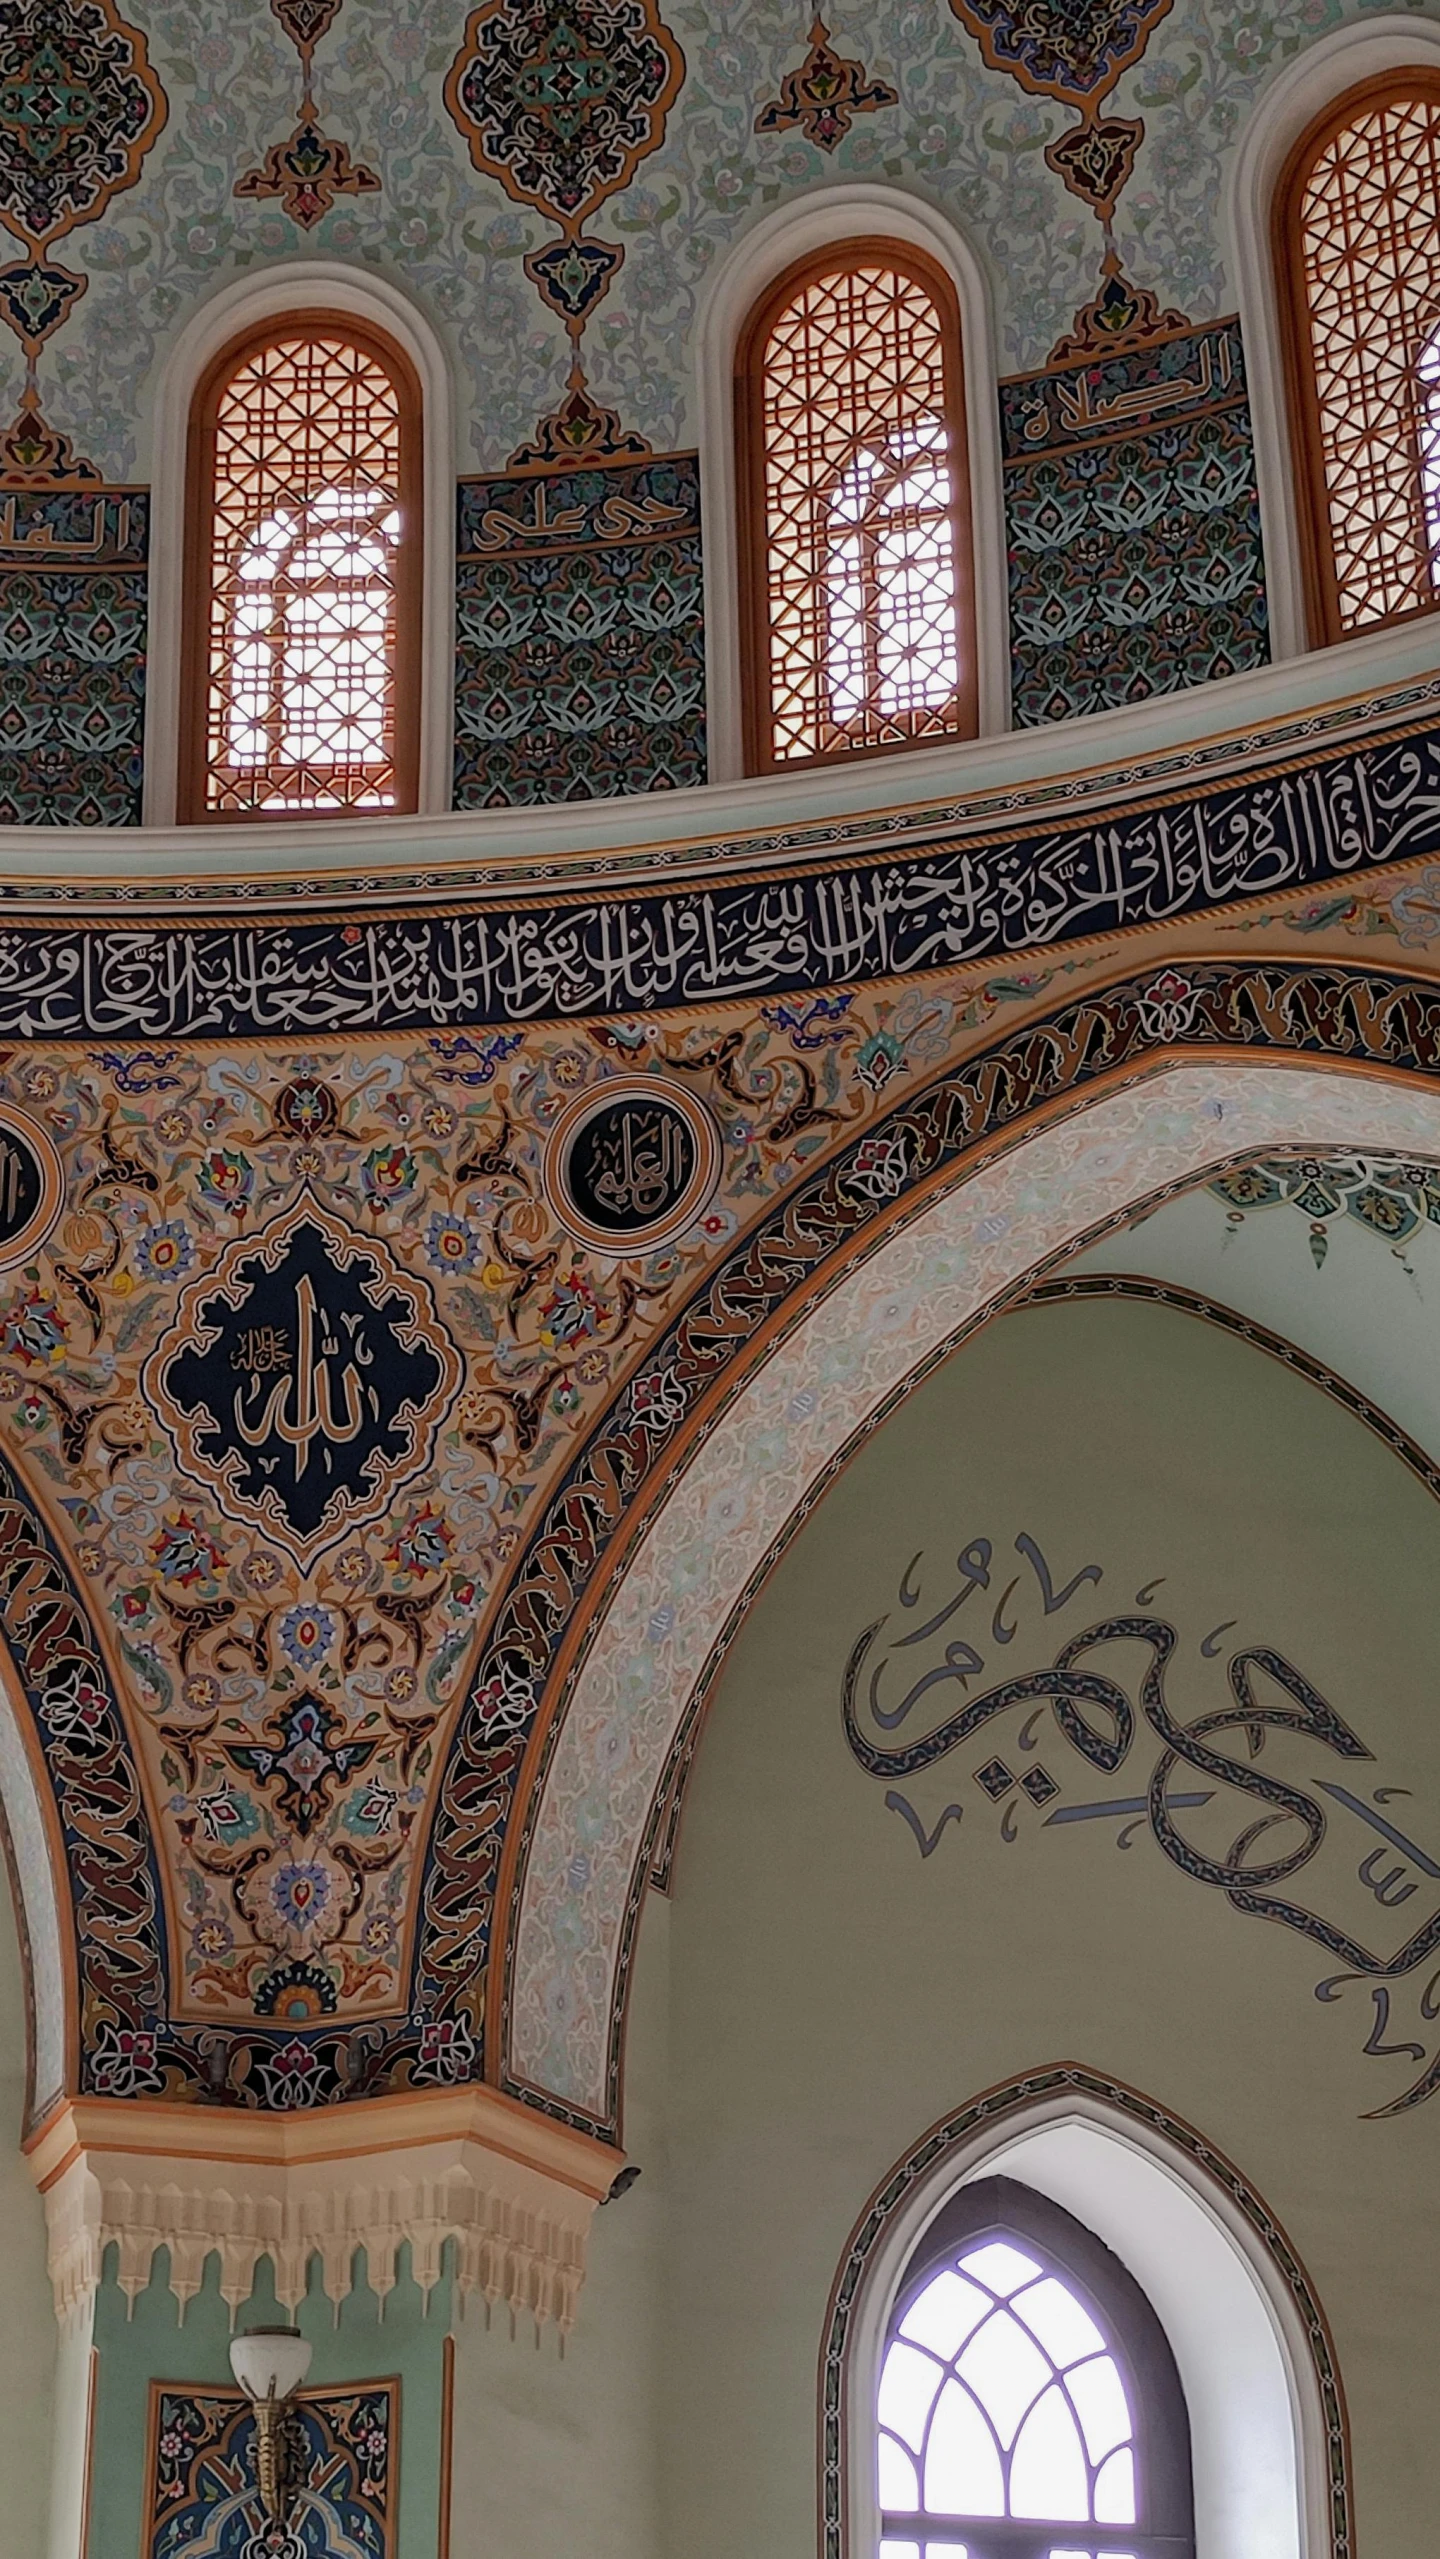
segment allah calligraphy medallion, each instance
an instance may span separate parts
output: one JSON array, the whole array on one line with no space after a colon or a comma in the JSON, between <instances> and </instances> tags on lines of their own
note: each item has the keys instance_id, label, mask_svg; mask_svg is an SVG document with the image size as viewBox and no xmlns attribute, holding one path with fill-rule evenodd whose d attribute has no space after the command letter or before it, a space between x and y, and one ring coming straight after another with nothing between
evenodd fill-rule
<instances>
[{"instance_id":1,"label":"allah calligraphy medallion","mask_svg":"<svg viewBox=\"0 0 1440 2559\"><path fill-rule=\"evenodd\" d=\"M386 1507L396 1487L428 1460L435 1433L461 1383L461 1358L439 1323L427 1283L399 1269L380 1239L355 1235L308 1194L256 1237L236 1239L211 1271L185 1289L174 1326L146 1365L143 1390L169 1431L185 1471L208 1485L229 1515L259 1522L304 1564L324 1545Z\"/></svg>"},{"instance_id":2,"label":"allah calligraphy medallion","mask_svg":"<svg viewBox=\"0 0 1440 2559\"><path fill-rule=\"evenodd\" d=\"M720 1134L707 1108L682 1086L648 1075L610 1080L573 1103L553 1130L544 1160L546 1189L557 1217L573 1237L594 1250L620 1256L654 1248L683 1234L701 1216L717 1185L721 1159Z\"/></svg>"},{"instance_id":3,"label":"allah calligraphy medallion","mask_svg":"<svg viewBox=\"0 0 1440 2559\"><path fill-rule=\"evenodd\" d=\"M26 1115L9 1106L0 1106L0 1273L13 1268L38 1250L54 1227L63 1201L63 1175L57 1149L42 1129Z\"/></svg>"}]
</instances>

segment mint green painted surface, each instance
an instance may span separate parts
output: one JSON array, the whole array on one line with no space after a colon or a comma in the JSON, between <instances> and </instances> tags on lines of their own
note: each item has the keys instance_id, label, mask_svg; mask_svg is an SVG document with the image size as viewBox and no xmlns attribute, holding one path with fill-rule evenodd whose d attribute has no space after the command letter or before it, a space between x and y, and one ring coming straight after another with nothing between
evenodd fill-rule
<instances>
[{"instance_id":1,"label":"mint green painted surface","mask_svg":"<svg viewBox=\"0 0 1440 2559\"><path fill-rule=\"evenodd\" d=\"M26 2029L20 1953L9 1891L0 1869L0 2284L5 2313L0 2325L0 2555L40 2554L44 2544L57 2337L47 2274L43 2208L20 2148L26 2084Z\"/></svg>"},{"instance_id":2,"label":"mint green painted surface","mask_svg":"<svg viewBox=\"0 0 1440 2559\"><path fill-rule=\"evenodd\" d=\"M230 2384L228 2308L219 2295L219 2258L209 2258L204 2286L179 2323L175 2298L168 2289L168 2253L157 2252L150 2285L127 2320L127 2302L114 2281L116 2252L109 2251L93 2331L99 2359L90 2526L85 2559L141 2559L150 2383ZM428 2317L402 2248L395 2287L385 2300L383 2320L365 2278L363 2253L357 2258L355 2288L336 2313L322 2291L319 2261L311 2267L311 2288L296 2320L314 2346L308 2385L341 2385L396 2376L401 2380L398 2559L437 2559L443 2347L451 2315L452 2288L449 2267L430 2296ZM265 2260L252 2299L237 2313L235 2328L285 2321Z\"/></svg>"}]
</instances>

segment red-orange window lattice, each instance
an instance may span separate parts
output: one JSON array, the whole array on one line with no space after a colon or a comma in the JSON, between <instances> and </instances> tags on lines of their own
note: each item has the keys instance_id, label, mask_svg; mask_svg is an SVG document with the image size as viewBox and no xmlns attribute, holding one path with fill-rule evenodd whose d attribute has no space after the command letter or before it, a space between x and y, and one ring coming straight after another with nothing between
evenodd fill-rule
<instances>
[{"instance_id":1,"label":"red-orange window lattice","mask_svg":"<svg viewBox=\"0 0 1440 2559\"><path fill-rule=\"evenodd\" d=\"M1277 193L1275 243L1297 436L1298 484L1311 637L1322 644L1440 603L1440 79L1420 69L1366 84L1335 102L1296 145Z\"/></svg>"},{"instance_id":2,"label":"red-orange window lattice","mask_svg":"<svg viewBox=\"0 0 1440 2559\"><path fill-rule=\"evenodd\" d=\"M419 394L411 366L389 340L352 321L297 314L227 347L201 384L192 418L189 469L189 558L179 810L183 820L308 813L404 812L417 805L420 516Z\"/></svg>"},{"instance_id":3,"label":"red-orange window lattice","mask_svg":"<svg viewBox=\"0 0 1440 2559\"><path fill-rule=\"evenodd\" d=\"M747 655L746 758L751 770L972 734L977 723L972 581L958 311L948 278L922 255L883 241L864 241L804 262L779 279L754 314L740 345L737 368L739 475L746 521L742 558Z\"/></svg>"}]
</instances>

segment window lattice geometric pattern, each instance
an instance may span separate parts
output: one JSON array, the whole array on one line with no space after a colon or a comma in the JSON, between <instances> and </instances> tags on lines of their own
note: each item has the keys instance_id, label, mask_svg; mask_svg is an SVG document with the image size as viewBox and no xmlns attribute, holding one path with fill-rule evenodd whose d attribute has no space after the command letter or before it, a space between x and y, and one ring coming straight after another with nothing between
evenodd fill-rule
<instances>
[{"instance_id":1,"label":"window lattice geometric pattern","mask_svg":"<svg viewBox=\"0 0 1440 2559\"><path fill-rule=\"evenodd\" d=\"M1325 489L1341 630L1348 631L1434 603L1437 592L1436 559L1440 546L1440 98L1417 96L1382 100L1365 108L1321 146L1302 191L1299 215Z\"/></svg>"},{"instance_id":2,"label":"window lattice geometric pattern","mask_svg":"<svg viewBox=\"0 0 1440 2559\"><path fill-rule=\"evenodd\" d=\"M396 591L400 537L401 412L398 385L376 355L337 332L287 334L246 354L220 392L215 431L205 766L206 812L380 810L396 806Z\"/></svg>"},{"instance_id":3,"label":"window lattice geometric pattern","mask_svg":"<svg viewBox=\"0 0 1440 2559\"><path fill-rule=\"evenodd\" d=\"M775 762L955 734L961 727L956 502L941 315L923 283L878 264L820 275L803 285L775 320L763 348L764 570L768 619L770 710L769 754Z\"/></svg>"},{"instance_id":4,"label":"window lattice geometric pattern","mask_svg":"<svg viewBox=\"0 0 1440 2559\"><path fill-rule=\"evenodd\" d=\"M1100 2559L1144 2559L1145 2539L1138 2534L1134 2415L1108 2339L1068 2283L1030 2247L993 2237L963 2250L927 2283L901 2319L884 2357L878 2396L878 2485L883 2521L880 2559L1001 2559Z\"/></svg>"}]
</instances>

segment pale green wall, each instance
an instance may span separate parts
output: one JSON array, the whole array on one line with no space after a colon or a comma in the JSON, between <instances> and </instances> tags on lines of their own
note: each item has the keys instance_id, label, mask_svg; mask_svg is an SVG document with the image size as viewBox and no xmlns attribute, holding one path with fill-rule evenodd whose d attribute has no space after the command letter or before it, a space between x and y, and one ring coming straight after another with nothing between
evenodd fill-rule
<instances>
[{"instance_id":1,"label":"pale green wall","mask_svg":"<svg viewBox=\"0 0 1440 2559\"><path fill-rule=\"evenodd\" d=\"M18 1940L10 1892L0 1878L0 2303L0 2559L39 2559L45 2541L57 2335L46 2268L43 2209L20 2149L26 2091L26 2025Z\"/></svg>"},{"instance_id":2,"label":"pale green wall","mask_svg":"<svg viewBox=\"0 0 1440 2559\"><path fill-rule=\"evenodd\" d=\"M881 2175L930 2123L1024 2067L1070 2058L1132 2082L1220 2142L1288 2225L1334 2324L1354 2422L1360 2548L1366 2559L1433 2559L1437 2486L1435 2297L1439 2102L1385 2124L1357 2119L1406 2085L1417 2064L1362 2056L1372 2011L1363 1984L1329 2007L1312 1997L1329 1957L1174 1869L1144 1834L1120 1853L1115 1822L1046 1828L1028 1805L1009 1845L972 1774L994 1748L1017 1765L1018 1712L903 1790L929 1824L951 1799L966 1806L929 1858L845 1747L838 1710L841 1668L855 1633L895 1603L902 1569L923 1548L939 1567L981 1533L1021 1577L1016 1640L998 1649L976 1602L912 1660L927 1665L962 1630L988 1660L970 1691L1053 1660L1056 1644L1164 1574L1153 1604L1182 1634L1169 1692L1183 1719L1228 1700L1223 1673L1230 1646L1269 1641L1298 1663L1378 1753L1373 1769L1272 1734L1263 1764L1295 1779L1412 1786L1390 1810L1440 1852L1440 1719L1435 1715L1440 1508L1346 1412L1260 1354L1163 1308L1107 1304L1031 1310L992 1326L903 1407L833 1488L757 1605L714 1698L684 1821L671 1932L671 2218L663 2288L661 2439L667 2559L814 2559L817 2357L828 2291L854 2219ZM1381 1912L1355 1875L1370 1836L1337 1813L1323 1852L1326 1906L1390 1946L1436 1901L1429 1882L1401 1911ZM1037 1751L1074 1800L1142 1792L1157 1746L1139 1740L1121 1777L1096 1777L1059 1741L1047 1712ZM1022 1529L1037 1538L1059 1578L1094 1558L1106 1579L1046 1624L1012 1545ZM913 1709L923 1732L960 1701L944 1688ZM1240 1622L1206 1662L1199 1640L1225 1618ZM1231 1799L1213 1841L1244 1827Z\"/></svg>"},{"instance_id":3,"label":"pale green wall","mask_svg":"<svg viewBox=\"0 0 1440 2559\"><path fill-rule=\"evenodd\" d=\"M452 2559L661 2559L657 2507L655 2315L665 2244L665 2157L661 2115L666 2021L668 1905L652 1896L642 1924L640 1967L628 2032L626 2149L643 2173L627 2194L597 2212L592 2226L589 2273L563 2361L548 2334L538 2350L523 2329L512 2342L508 2317L498 2310L487 2332L482 2316L469 2312L457 2332Z\"/></svg>"}]
</instances>

